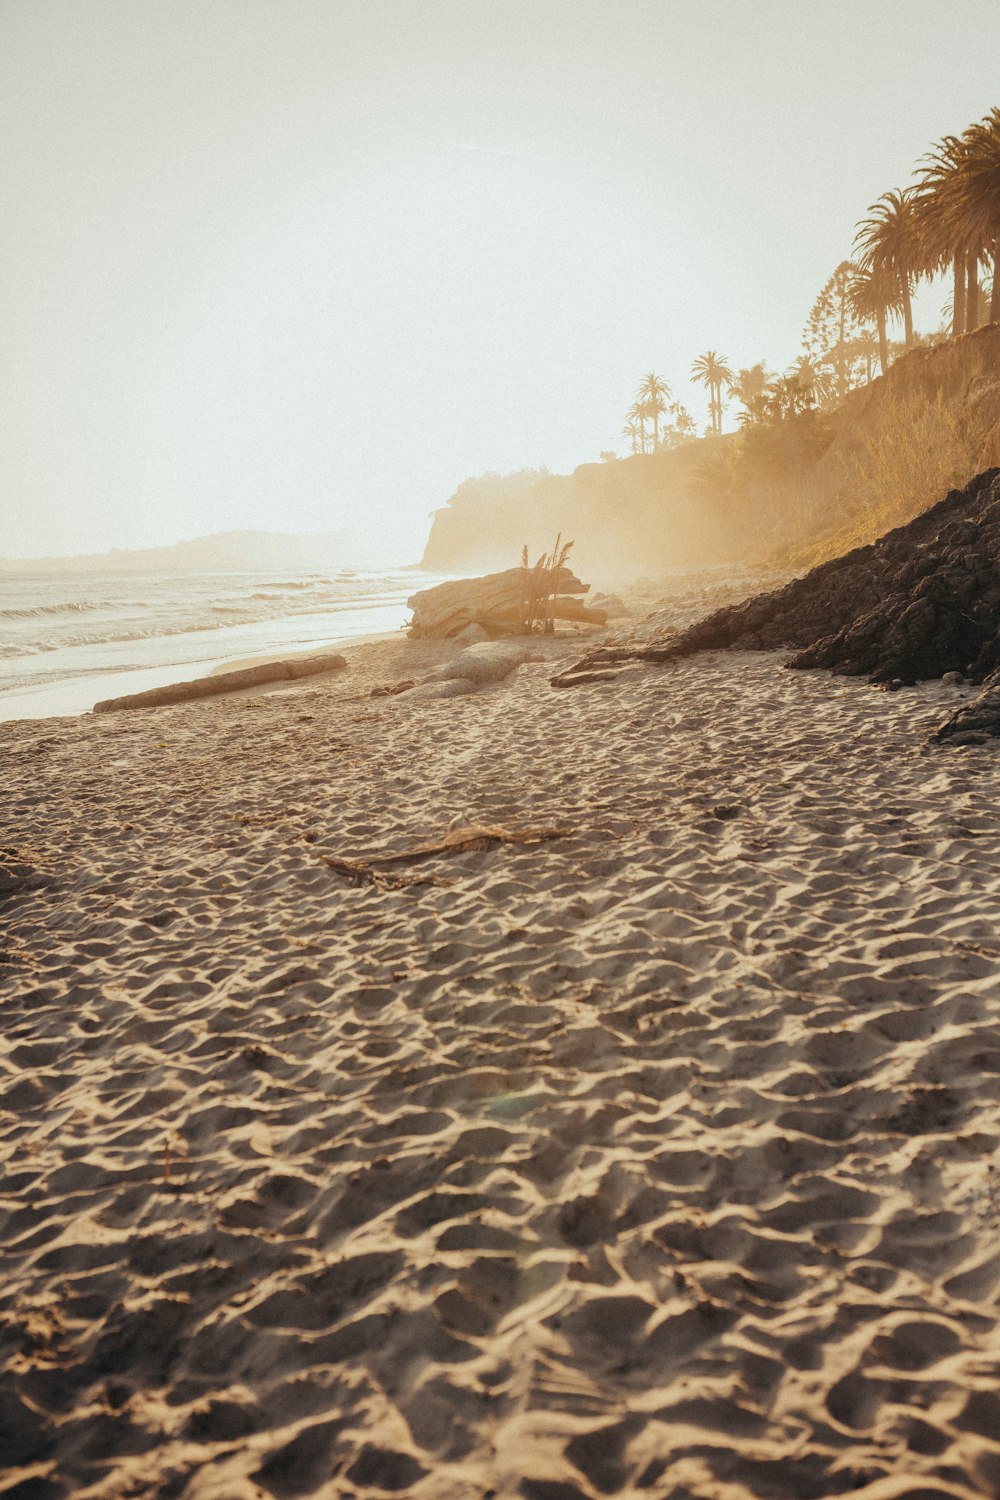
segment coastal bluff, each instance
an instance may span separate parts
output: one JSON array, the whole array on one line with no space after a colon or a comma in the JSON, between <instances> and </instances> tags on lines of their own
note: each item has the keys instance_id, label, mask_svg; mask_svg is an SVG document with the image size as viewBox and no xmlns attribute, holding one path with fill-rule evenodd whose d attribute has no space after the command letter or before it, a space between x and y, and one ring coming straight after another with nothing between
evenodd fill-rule
<instances>
[{"instance_id":1,"label":"coastal bluff","mask_svg":"<svg viewBox=\"0 0 1000 1500\"><path fill-rule=\"evenodd\" d=\"M779 486L760 475L761 505L738 505L717 481L734 456L740 435L696 439L672 449L580 466L567 476L527 470L511 475L490 474L466 480L436 512L420 566L430 571L467 574L508 568L526 541L532 554L558 532L575 539L576 564L601 581L765 558L784 547L809 547L840 529L866 525L866 512L877 508L865 487L880 464L900 471L899 499L914 474L938 466L944 438L968 466L941 483L937 494L1000 462L1000 325L994 324L943 343L917 347L894 361L887 374L854 391L838 406L824 412L831 438L819 457L785 474ZM924 506L920 502L886 524L909 520Z\"/></svg>"}]
</instances>

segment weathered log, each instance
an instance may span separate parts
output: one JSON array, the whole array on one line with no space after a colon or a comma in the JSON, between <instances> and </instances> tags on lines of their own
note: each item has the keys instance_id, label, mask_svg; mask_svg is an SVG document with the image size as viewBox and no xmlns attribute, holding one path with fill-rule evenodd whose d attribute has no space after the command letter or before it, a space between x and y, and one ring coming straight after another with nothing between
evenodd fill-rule
<instances>
[{"instance_id":1,"label":"weathered log","mask_svg":"<svg viewBox=\"0 0 1000 1500\"><path fill-rule=\"evenodd\" d=\"M164 686L143 692L101 701L94 705L93 713L101 713L164 706L262 686L281 681L298 680L346 666L346 658L337 654L320 655L264 664Z\"/></svg>"},{"instance_id":2,"label":"weathered log","mask_svg":"<svg viewBox=\"0 0 1000 1500\"><path fill-rule=\"evenodd\" d=\"M583 601L572 597L564 597L560 596L550 601L548 607L548 617L565 621L601 625L607 624L607 615L602 609L588 608Z\"/></svg>"},{"instance_id":3,"label":"weathered log","mask_svg":"<svg viewBox=\"0 0 1000 1500\"><path fill-rule=\"evenodd\" d=\"M407 601L414 614L408 631L411 638L452 638L473 623L480 625L492 635L524 634L540 615L584 623L605 624L606 616L601 611L587 611L582 601L572 596L585 593L590 589L563 566L553 570L519 568L471 579L453 580L419 592Z\"/></svg>"}]
</instances>

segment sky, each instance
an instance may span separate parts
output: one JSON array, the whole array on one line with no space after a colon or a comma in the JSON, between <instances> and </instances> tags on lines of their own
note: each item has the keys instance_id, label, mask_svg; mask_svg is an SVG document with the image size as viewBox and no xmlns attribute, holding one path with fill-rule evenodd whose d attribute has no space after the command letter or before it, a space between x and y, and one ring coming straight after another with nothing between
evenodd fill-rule
<instances>
[{"instance_id":1,"label":"sky","mask_svg":"<svg viewBox=\"0 0 1000 1500\"><path fill-rule=\"evenodd\" d=\"M791 364L815 295L850 249L856 222L882 191L906 184L920 155L1000 102L1000 37L993 0L843 0L829 7L798 0L195 0L0 0L0 558L150 546L237 527L306 532L352 527L379 541L389 562L417 559L430 515L468 475L543 466L564 473L608 450L628 451L621 425L643 373L656 370L703 425L706 399L689 378L692 360L711 348L738 366ZM936 327L944 293L930 288L919 298L918 327Z\"/></svg>"}]
</instances>

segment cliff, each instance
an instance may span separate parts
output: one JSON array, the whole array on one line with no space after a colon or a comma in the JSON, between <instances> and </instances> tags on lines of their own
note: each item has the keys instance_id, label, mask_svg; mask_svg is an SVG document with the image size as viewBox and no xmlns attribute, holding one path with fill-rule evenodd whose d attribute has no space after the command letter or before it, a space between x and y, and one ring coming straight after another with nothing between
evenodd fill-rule
<instances>
[{"instance_id":1,"label":"cliff","mask_svg":"<svg viewBox=\"0 0 1000 1500\"><path fill-rule=\"evenodd\" d=\"M578 467L570 476L527 474L485 477L464 482L443 508L436 511L421 567L428 570L465 573L499 569L516 563L526 542L532 559L552 546L557 533L574 541L573 566L585 575L605 578L727 560L738 555L706 531L705 508L691 496L691 481L706 446L697 440L676 449Z\"/></svg>"},{"instance_id":2,"label":"cliff","mask_svg":"<svg viewBox=\"0 0 1000 1500\"><path fill-rule=\"evenodd\" d=\"M551 545L557 532L575 540L574 564L583 575L603 579L764 558L785 547L811 548L832 555L910 519L948 490L1000 460L1000 324L943 343L918 348L894 362L887 375L856 391L824 418L829 436L819 456L775 472L757 467L742 453L739 436L695 440L676 449L577 468L571 475L525 474L467 480L435 515L421 566L434 571L472 573L512 566L526 541L533 558Z\"/></svg>"}]
</instances>

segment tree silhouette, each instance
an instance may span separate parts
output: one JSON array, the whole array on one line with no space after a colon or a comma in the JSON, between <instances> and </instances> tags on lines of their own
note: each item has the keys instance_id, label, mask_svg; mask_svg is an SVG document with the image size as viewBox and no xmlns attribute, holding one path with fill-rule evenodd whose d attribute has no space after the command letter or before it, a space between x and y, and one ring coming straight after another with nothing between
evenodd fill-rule
<instances>
[{"instance_id":1,"label":"tree silhouette","mask_svg":"<svg viewBox=\"0 0 1000 1500\"><path fill-rule=\"evenodd\" d=\"M640 421L630 414L622 430L624 435L630 440L632 454L637 454L643 451L643 437Z\"/></svg>"},{"instance_id":2,"label":"tree silhouette","mask_svg":"<svg viewBox=\"0 0 1000 1500\"><path fill-rule=\"evenodd\" d=\"M875 278L875 286L886 296L887 304L898 301L903 316L905 345L908 349L913 343L911 291L921 266L921 252L914 206L915 188L908 188L901 191L893 190L883 194L868 210L868 216L858 225L855 241L859 269Z\"/></svg>"},{"instance_id":3,"label":"tree silhouette","mask_svg":"<svg viewBox=\"0 0 1000 1500\"><path fill-rule=\"evenodd\" d=\"M744 407L744 414L749 414L766 395L767 389L772 377L763 362L759 362L750 367L739 370L730 385L730 395L735 397Z\"/></svg>"},{"instance_id":4,"label":"tree silhouette","mask_svg":"<svg viewBox=\"0 0 1000 1500\"><path fill-rule=\"evenodd\" d=\"M653 445L654 451L660 444L659 426L660 415L666 411L671 395L669 386L654 373L650 372L644 376L637 395L637 403L642 405L646 418L653 422Z\"/></svg>"},{"instance_id":5,"label":"tree silhouette","mask_svg":"<svg viewBox=\"0 0 1000 1500\"><path fill-rule=\"evenodd\" d=\"M974 269L978 268L978 260L992 265L992 293L989 314L990 323L1000 321L1000 293L997 270L1000 259L1000 107L994 107L983 120L969 127L965 133L966 150L960 174L961 211L976 253Z\"/></svg>"},{"instance_id":6,"label":"tree silhouette","mask_svg":"<svg viewBox=\"0 0 1000 1500\"><path fill-rule=\"evenodd\" d=\"M898 286L893 277L875 269L857 271L851 282L849 293L852 310L857 321L862 324L874 323L877 331L877 348L882 375L887 372L889 360L887 328L887 317L902 310Z\"/></svg>"},{"instance_id":7,"label":"tree silhouette","mask_svg":"<svg viewBox=\"0 0 1000 1500\"><path fill-rule=\"evenodd\" d=\"M712 432L716 435L722 435L722 390L731 386L733 379L732 371L724 356L718 355L716 351L709 351L692 362L691 377L697 383L703 384L709 391L709 410Z\"/></svg>"},{"instance_id":8,"label":"tree silhouette","mask_svg":"<svg viewBox=\"0 0 1000 1500\"><path fill-rule=\"evenodd\" d=\"M838 400L846 396L851 387L852 354L851 345L858 335L861 327L853 305L852 292L855 268L849 260L840 264L824 286L812 308L803 336L804 349L820 366L829 366L833 379L832 395Z\"/></svg>"},{"instance_id":9,"label":"tree silhouette","mask_svg":"<svg viewBox=\"0 0 1000 1500\"><path fill-rule=\"evenodd\" d=\"M628 424L635 424L639 434L639 451L645 453L647 449L646 429L645 424L648 413L645 404L637 399L629 409L626 420Z\"/></svg>"},{"instance_id":10,"label":"tree silhouette","mask_svg":"<svg viewBox=\"0 0 1000 1500\"><path fill-rule=\"evenodd\" d=\"M923 256L923 272L930 275L950 264L954 278L951 325L953 334L971 331L978 325L980 308L979 270L993 265L993 288L988 314L990 322L1000 320L1000 293L996 271L1000 249L1000 108L994 107L982 120L968 127L961 136L945 136L924 159L916 203L916 219Z\"/></svg>"}]
</instances>

